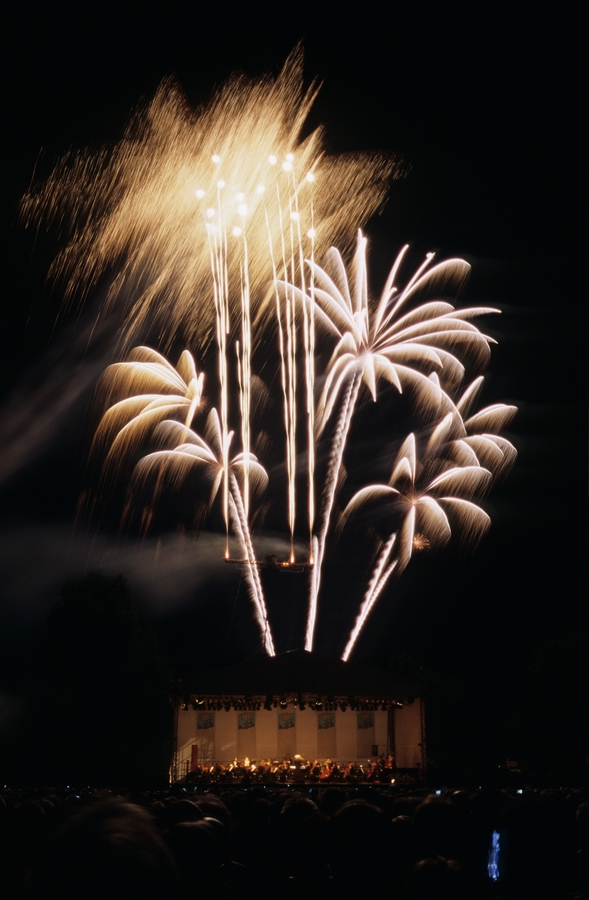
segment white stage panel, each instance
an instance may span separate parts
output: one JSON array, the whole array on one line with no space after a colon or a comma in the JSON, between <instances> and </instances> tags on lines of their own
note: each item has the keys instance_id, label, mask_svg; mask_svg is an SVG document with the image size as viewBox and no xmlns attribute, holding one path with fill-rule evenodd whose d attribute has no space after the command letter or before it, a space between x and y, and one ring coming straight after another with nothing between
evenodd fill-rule
<instances>
[{"instance_id":1,"label":"white stage panel","mask_svg":"<svg viewBox=\"0 0 589 900\"><path fill-rule=\"evenodd\" d=\"M388 751L388 719L389 713L386 711L379 710L375 712L375 742L378 747L378 754L379 758L382 754L386 755Z\"/></svg>"},{"instance_id":2,"label":"white stage panel","mask_svg":"<svg viewBox=\"0 0 589 900\"><path fill-rule=\"evenodd\" d=\"M344 712L338 709L335 713L336 719L336 725L337 761L345 764L356 760L357 752L357 713L349 709Z\"/></svg>"},{"instance_id":3,"label":"white stage panel","mask_svg":"<svg viewBox=\"0 0 589 900\"><path fill-rule=\"evenodd\" d=\"M395 710L395 762L398 768L414 768L422 765L421 740L421 707L419 697L411 704Z\"/></svg>"},{"instance_id":4,"label":"white stage panel","mask_svg":"<svg viewBox=\"0 0 589 900\"><path fill-rule=\"evenodd\" d=\"M238 714L235 710L225 711L224 710L215 712L215 760L220 761L225 764L232 761L237 754L237 718Z\"/></svg>"},{"instance_id":5,"label":"white stage panel","mask_svg":"<svg viewBox=\"0 0 589 900\"><path fill-rule=\"evenodd\" d=\"M318 728L317 717L317 711L306 709L303 711L298 710L296 714L297 728L297 748L296 752L306 759L313 761L317 755L317 732Z\"/></svg>"},{"instance_id":6,"label":"white stage panel","mask_svg":"<svg viewBox=\"0 0 589 900\"><path fill-rule=\"evenodd\" d=\"M269 711L262 709L256 712L256 731L257 753L256 760L265 759L273 759L277 757L277 710L273 709Z\"/></svg>"}]
</instances>

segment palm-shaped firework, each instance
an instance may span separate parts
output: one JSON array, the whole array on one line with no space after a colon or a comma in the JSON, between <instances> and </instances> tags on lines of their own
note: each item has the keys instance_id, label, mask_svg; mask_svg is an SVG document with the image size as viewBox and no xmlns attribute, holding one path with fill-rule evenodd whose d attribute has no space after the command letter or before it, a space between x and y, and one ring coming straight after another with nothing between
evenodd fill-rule
<instances>
[{"instance_id":1,"label":"palm-shaped firework","mask_svg":"<svg viewBox=\"0 0 589 900\"><path fill-rule=\"evenodd\" d=\"M456 444L470 449L476 456L479 463L492 471L494 478L506 474L516 460L517 452L512 443L498 433L511 422L517 411L517 407L505 404L493 404L470 416L474 404L483 384L484 377L480 376L464 391L455 408L462 418L465 433Z\"/></svg>"},{"instance_id":2,"label":"palm-shaped firework","mask_svg":"<svg viewBox=\"0 0 589 900\"><path fill-rule=\"evenodd\" d=\"M123 397L107 409L99 424L94 440L93 449L99 452L109 448L105 463L105 473L119 465L122 457L131 455L141 446L157 424L173 415L180 414L186 426L190 426L201 403L204 375L197 373L194 358L186 349L181 355L176 369L161 355L148 347L137 347L132 350L127 360L108 367L102 377L99 387L109 402L114 396Z\"/></svg>"},{"instance_id":3,"label":"palm-shaped firework","mask_svg":"<svg viewBox=\"0 0 589 900\"><path fill-rule=\"evenodd\" d=\"M426 301L406 312L408 304L425 293L432 295L464 280L470 268L464 260L450 259L429 268L434 254L428 254L425 261L400 293L395 283L407 246L400 252L392 268L379 301L374 305L369 300L366 258L367 241L359 231L356 251L348 277L340 253L334 248L330 248L325 269L310 261L314 288L307 294L291 286L302 302L311 308L317 326L336 339L316 415L316 433L320 436L340 399L340 411L334 433L323 497L313 579L311 585L305 649L312 650L323 557L344 451L361 384L366 384L374 401L377 396L377 381L382 378L402 392L404 384L418 387L423 402L437 406L440 401L439 381L427 377L430 372L438 372L445 386L452 387L461 382L465 369L455 353L461 350L474 354L479 364L487 361L491 338L483 334L468 319L497 310L481 307L457 310L449 303L440 299Z\"/></svg>"},{"instance_id":4,"label":"palm-shaped firework","mask_svg":"<svg viewBox=\"0 0 589 900\"><path fill-rule=\"evenodd\" d=\"M463 536L478 539L490 525L489 516L471 499L486 492L494 475L503 474L515 460L516 450L509 441L492 432L498 431L513 418L517 408L502 403L487 407L463 422L462 416L471 410L483 383L482 375L466 389L455 405L446 393L442 393L442 407L445 412L424 443L422 455L418 457L418 442L414 434L410 434L401 446L387 485L377 484L364 487L351 498L343 514L343 520L367 503L385 502L397 521L397 526L384 543L372 574L357 618L342 656L343 661L348 659L370 612L391 576L399 576L408 564L415 549L446 544L452 534L451 521ZM489 430L484 433L476 433L481 427Z\"/></svg>"},{"instance_id":5,"label":"palm-shaped firework","mask_svg":"<svg viewBox=\"0 0 589 900\"><path fill-rule=\"evenodd\" d=\"M127 395L107 409L98 426L93 447L95 452L107 449L102 478L109 478L119 469L124 459L133 459L149 437L175 449L145 455L134 471L134 485L157 473L159 482L165 472L177 481L182 481L193 466L205 466L212 475L211 505L222 486L223 510L227 527L231 523L248 562L246 577L266 651L273 656L274 650L260 577L252 562L255 557L242 495L235 473L241 471L254 488L267 484L267 474L254 455L239 454L231 460L229 455L233 431L224 437L216 410L210 412L205 431L206 441L189 428L201 404L204 374L197 374L193 356L186 349L181 355L176 369L160 354L147 347L137 347L130 352L128 360L109 366L101 379L101 387L108 398ZM182 423L169 419L175 415L181 416Z\"/></svg>"},{"instance_id":6,"label":"palm-shaped firework","mask_svg":"<svg viewBox=\"0 0 589 900\"><path fill-rule=\"evenodd\" d=\"M135 486L154 479L159 484L165 476L179 485L185 480L194 468L205 468L211 479L210 506L214 502L221 486L226 488L230 521L243 553L247 581L266 652L273 656L275 652L263 592L237 474L243 475L246 463L243 452L230 458L230 447L233 437L233 431L224 439L217 411L213 408L208 415L204 438L177 421L164 421L158 426L155 437L172 448L159 451L146 455L135 468L134 477ZM266 486L268 479L266 472L254 455L250 454L247 463L250 480L253 488Z\"/></svg>"}]
</instances>

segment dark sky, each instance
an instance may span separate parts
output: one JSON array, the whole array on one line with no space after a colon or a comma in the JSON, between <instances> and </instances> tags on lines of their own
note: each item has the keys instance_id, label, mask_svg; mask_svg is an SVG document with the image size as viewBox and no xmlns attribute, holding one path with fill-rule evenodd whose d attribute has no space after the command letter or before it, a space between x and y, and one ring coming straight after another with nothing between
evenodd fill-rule
<instances>
[{"instance_id":1,"label":"dark sky","mask_svg":"<svg viewBox=\"0 0 589 900\"><path fill-rule=\"evenodd\" d=\"M384 15L365 3L352 18L339 4L249 4L125 5L124 12L107 3L38 8L22 4L5 25L2 212L3 289L1 342L0 437L6 446L0 476L0 589L5 596L0 614L4 645L4 681L12 691L11 672L66 578L94 567L126 572L137 594L157 617L171 653L237 656L252 650L245 614L233 601L235 582L213 587L222 567L196 561L172 538L163 541L160 569L150 569L154 544L115 543L110 535L72 527L83 476L87 411L105 357L100 352L72 361L71 347L82 346L89 318L61 315L59 291L46 286L44 276L57 244L44 236L36 240L17 223L18 205L36 169L46 172L65 150L117 141L134 106L152 96L164 76L175 75L192 104L199 104L236 68L253 75L277 71L299 39L304 43L306 77L324 82L311 121L326 124L330 152L380 149L400 154L410 165L409 177L394 184L384 214L367 226L375 282L382 280L400 246L409 241L417 253L463 256L474 265L467 302L501 307L502 316L489 327L496 338L484 400L515 403L521 409L509 433L520 454L514 470L488 499L493 528L472 558L454 553L417 562L393 595L384 599L358 648L358 658L383 664L394 654L408 652L421 664L476 683L479 693L511 695L530 666L547 657L553 691L581 697L575 664L563 671L560 661L579 653L576 642L584 624L585 580L584 371L586 292L573 277L580 258L581 194L580 84L583 78L577 22L547 2L530 11L522 4L392 4ZM336 593L345 589L333 570L333 630L338 628ZM204 546L204 555L211 560L217 549Z\"/></svg>"}]
</instances>

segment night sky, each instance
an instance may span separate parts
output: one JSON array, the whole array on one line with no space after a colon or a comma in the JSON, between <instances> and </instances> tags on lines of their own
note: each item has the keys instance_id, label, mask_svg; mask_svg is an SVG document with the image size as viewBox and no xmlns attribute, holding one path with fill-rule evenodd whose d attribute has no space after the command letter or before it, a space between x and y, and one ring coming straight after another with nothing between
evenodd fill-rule
<instances>
[{"instance_id":1,"label":"night sky","mask_svg":"<svg viewBox=\"0 0 589 900\"><path fill-rule=\"evenodd\" d=\"M372 285L379 289L399 248L408 241L418 259L431 249L441 258L460 255L473 265L464 300L470 305L498 306L503 314L482 326L496 338L482 401L514 403L520 410L508 434L520 453L514 469L485 502L493 527L473 555L453 550L416 559L394 590L384 596L357 647L357 660L387 666L404 654L427 673L441 709L447 692L448 736L460 710L462 753L482 754L497 763L531 749L514 725L527 703L534 740L554 741L575 767L582 758L585 579L585 353L586 292L574 275L581 259L581 176L579 23L545 3L529 15L523 4L394 4L384 16L366 4L353 19L337 4L274 6L163 3L157 12L137 3L120 10L107 3L35 10L26 4L12 13L4 33L4 103L2 209L2 301L0 411L0 595L0 717L18 705L20 683L40 626L65 580L93 569L126 574L136 597L156 623L166 653L178 668L195 670L255 653L255 635L237 573L217 561L218 540L205 533L196 554L176 536L163 534L158 566L154 562L156 538L117 540L112 530L73 522L84 479L95 383L114 352L112 336L104 332L85 350L99 297L91 298L83 310L62 311L60 288L46 283L47 268L64 237L26 231L18 221L18 206L36 171L43 176L68 148L98 147L119 140L132 109L152 97L163 78L174 74L192 106L201 103L237 68L252 76L278 71L298 40L304 44L306 79L324 82L308 125L326 124L328 151L385 150L402 156L408 176L393 183L384 213L367 224ZM352 575L335 553L329 568L331 589L319 648L332 654L342 649L337 637ZM293 575L275 615L297 618L304 589ZM261 554L279 545L275 535L258 542Z\"/></svg>"}]
</instances>

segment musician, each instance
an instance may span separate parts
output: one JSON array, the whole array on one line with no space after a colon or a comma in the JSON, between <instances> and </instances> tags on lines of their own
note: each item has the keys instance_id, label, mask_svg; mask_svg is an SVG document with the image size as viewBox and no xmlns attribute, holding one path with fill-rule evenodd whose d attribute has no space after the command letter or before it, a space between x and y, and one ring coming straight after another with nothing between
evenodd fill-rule
<instances>
[{"instance_id":1,"label":"musician","mask_svg":"<svg viewBox=\"0 0 589 900\"><path fill-rule=\"evenodd\" d=\"M381 765L381 769L380 778L381 782L390 784L394 778L394 773L393 758L392 754L388 754L384 762L384 765Z\"/></svg>"},{"instance_id":2,"label":"musician","mask_svg":"<svg viewBox=\"0 0 589 900\"><path fill-rule=\"evenodd\" d=\"M324 782L331 779L332 773L333 765L330 758L326 758L326 759L321 770L320 779L323 783Z\"/></svg>"}]
</instances>

